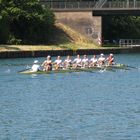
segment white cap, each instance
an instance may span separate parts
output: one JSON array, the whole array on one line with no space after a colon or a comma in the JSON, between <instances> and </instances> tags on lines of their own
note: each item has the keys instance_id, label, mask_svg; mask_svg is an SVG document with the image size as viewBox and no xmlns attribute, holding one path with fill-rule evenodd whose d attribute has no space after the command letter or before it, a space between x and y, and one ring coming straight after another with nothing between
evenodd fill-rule
<instances>
[{"instance_id":1,"label":"white cap","mask_svg":"<svg viewBox=\"0 0 140 140\"><path fill-rule=\"evenodd\" d=\"M102 53L99 55L104 56L104 54Z\"/></svg>"},{"instance_id":2,"label":"white cap","mask_svg":"<svg viewBox=\"0 0 140 140\"><path fill-rule=\"evenodd\" d=\"M112 52L110 55L111 56L113 56Z\"/></svg>"},{"instance_id":3,"label":"white cap","mask_svg":"<svg viewBox=\"0 0 140 140\"><path fill-rule=\"evenodd\" d=\"M47 58L51 58L50 54L49 56L48 54Z\"/></svg>"},{"instance_id":4,"label":"white cap","mask_svg":"<svg viewBox=\"0 0 140 140\"><path fill-rule=\"evenodd\" d=\"M35 64L39 62L38 60L35 60L34 63Z\"/></svg>"}]
</instances>

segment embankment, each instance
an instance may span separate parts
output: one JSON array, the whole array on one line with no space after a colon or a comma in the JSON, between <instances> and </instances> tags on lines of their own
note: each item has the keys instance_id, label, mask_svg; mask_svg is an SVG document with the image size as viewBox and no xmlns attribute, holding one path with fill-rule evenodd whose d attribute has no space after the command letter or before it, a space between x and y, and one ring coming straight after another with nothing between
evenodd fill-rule
<instances>
[{"instance_id":1,"label":"embankment","mask_svg":"<svg viewBox=\"0 0 140 140\"><path fill-rule=\"evenodd\" d=\"M107 54L112 53L116 54L133 53L140 53L140 47L134 47L132 48L108 48L92 49L85 49L69 50L71 49L67 50L68 49L60 50L44 50L38 51L40 50L36 51L14 51L0 52L0 58L18 58L35 57L46 57L47 55L56 56L60 55L61 56L72 55L70 56L78 54L82 55L85 54L90 55L97 54L97 55L101 53Z\"/></svg>"}]
</instances>

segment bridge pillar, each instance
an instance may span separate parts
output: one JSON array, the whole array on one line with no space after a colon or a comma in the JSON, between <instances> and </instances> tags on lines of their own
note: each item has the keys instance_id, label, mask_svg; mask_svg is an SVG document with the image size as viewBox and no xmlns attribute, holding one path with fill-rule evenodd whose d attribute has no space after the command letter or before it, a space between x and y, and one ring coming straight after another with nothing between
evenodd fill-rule
<instances>
[{"instance_id":1,"label":"bridge pillar","mask_svg":"<svg viewBox=\"0 0 140 140\"><path fill-rule=\"evenodd\" d=\"M56 11L54 12L56 17L57 22L63 23L64 24L68 26L77 31L85 37L92 41L97 45L102 45L101 39L102 37L102 17L100 16L94 16L93 18L92 14L92 10L90 11Z\"/></svg>"}]
</instances>

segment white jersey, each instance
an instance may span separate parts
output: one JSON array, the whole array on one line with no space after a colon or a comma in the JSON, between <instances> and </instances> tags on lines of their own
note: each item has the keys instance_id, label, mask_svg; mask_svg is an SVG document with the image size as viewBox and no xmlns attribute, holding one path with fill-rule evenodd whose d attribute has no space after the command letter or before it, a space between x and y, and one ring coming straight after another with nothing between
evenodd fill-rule
<instances>
[{"instance_id":1,"label":"white jersey","mask_svg":"<svg viewBox=\"0 0 140 140\"><path fill-rule=\"evenodd\" d=\"M55 60L55 62L58 66L59 65L62 63L62 60Z\"/></svg>"},{"instance_id":2,"label":"white jersey","mask_svg":"<svg viewBox=\"0 0 140 140\"><path fill-rule=\"evenodd\" d=\"M97 58L92 58L91 57L90 62L95 63L97 62Z\"/></svg>"},{"instance_id":3,"label":"white jersey","mask_svg":"<svg viewBox=\"0 0 140 140\"><path fill-rule=\"evenodd\" d=\"M71 59L67 59L63 62L70 63L73 61Z\"/></svg>"},{"instance_id":4,"label":"white jersey","mask_svg":"<svg viewBox=\"0 0 140 140\"><path fill-rule=\"evenodd\" d=\"M49 64L53 61L49 60L44 61L48 64Z\"/></svg>"},{"instance_id":5,"label":"white jersey","mask_svg":"<svg viewBox=\"0 0 140 140\"><path fill-rule=\"evenodd\" d=\"M36 72L40 70L40 66L37 64L33 64L32 68L31 68L33 72Z\"/></svg>"},{"instance_id":6,"label":"white jersey","mask_svg":"<svg viewBox=\"0 0 140 140\"><path fill-rule=\"evenodd\" d=\"M105 61L105 57L101 57L97 60L99 61L103 61L101 62Z\"/></svg>"},{"instance_id":7,"label":"white jersey","mask_svg":"<svg viewBox=\"0 0 140 140\"><path fill-rule=\"evenodd\" d=\"M43 65L46 65L51 64L52 61L50 60L45 60L43 63Z\"/></svg>"},{"instance_id":8,"label":"white jersey","mask_svg":"<svg viewBox=\"0 0 140 140\"><path fill-rule=\"evenodd\" d=\"M83 60L82 58L82 63L87 63L89 61L88 58L84 58Z\"/></svg>"},{"instance_id":9,"label":"white jersey","mask_svg":"<svg viewBox=\"0 0 140 140\"><path fill-rule=\"evenodd\" d=\"M77 64L81 63L81 59L79 58L75 58L73 62Z\"/></svg>"}]
</instances>

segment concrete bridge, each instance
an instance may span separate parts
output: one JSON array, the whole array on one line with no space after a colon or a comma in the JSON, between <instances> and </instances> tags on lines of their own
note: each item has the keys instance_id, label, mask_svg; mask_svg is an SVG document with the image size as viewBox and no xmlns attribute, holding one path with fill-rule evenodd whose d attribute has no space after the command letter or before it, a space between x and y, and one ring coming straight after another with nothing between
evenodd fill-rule
<instances>
[{"instance_id":1,"label":"concrete bridge","mask_svg":"<svg viewBox=\"0 0 140 140\"><path fill-rule=\"evenodd\" d=\"M90 0L86 1L82 0L56 0L40 0L40 2L53 10L56 16L57 21L69 26L95 42L96 44L101 45L102 45L102 16L109 16L114 15L118 16L119 15L123 16L127 16L131 15L140 16L140 0Z\"/></svg>"}]
</instances>

